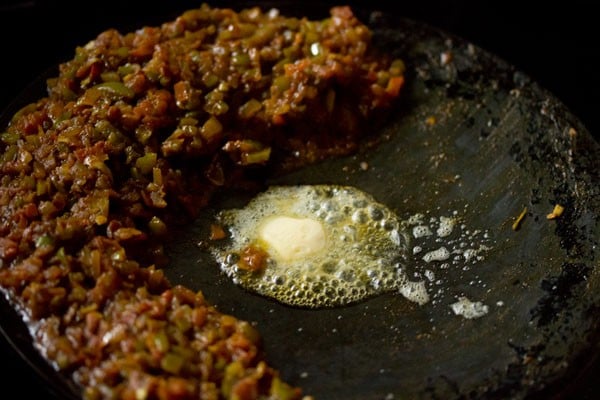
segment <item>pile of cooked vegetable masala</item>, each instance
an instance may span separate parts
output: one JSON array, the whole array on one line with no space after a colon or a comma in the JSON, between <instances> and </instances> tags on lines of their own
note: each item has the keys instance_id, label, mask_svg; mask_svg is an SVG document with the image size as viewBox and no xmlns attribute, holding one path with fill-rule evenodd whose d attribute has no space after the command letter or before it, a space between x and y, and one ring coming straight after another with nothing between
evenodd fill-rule
<instances>
[{"instance_id":1,"label":"pile of cooked vegetable masala","mask_svg":"<svg viewBox=\"0 0 600 400\"><path fill-rule=\"evenodd\" d=\"M367 130L396 99L403 84L404 63L375 52L371 32L346 6L333 7L329 17L318 21L280 15L278 10L212 8L205 4L157 27L145 27L124 35L111 28L76 50L73 58L61 64L55 77L48 80L48 94L18 111L0 134L0 288L29 326L35 346L52 365L74 379L84 399L299 399L303 391L283 381L261 351L260 337L251 324L222 313L205 300L202 293L168 282L162 270L169 261L163 246L172 226L191 220L221 187L240 187L257 176L256 170L284 167L292 168L353 151Z\"/></svg>"}]
</instances>

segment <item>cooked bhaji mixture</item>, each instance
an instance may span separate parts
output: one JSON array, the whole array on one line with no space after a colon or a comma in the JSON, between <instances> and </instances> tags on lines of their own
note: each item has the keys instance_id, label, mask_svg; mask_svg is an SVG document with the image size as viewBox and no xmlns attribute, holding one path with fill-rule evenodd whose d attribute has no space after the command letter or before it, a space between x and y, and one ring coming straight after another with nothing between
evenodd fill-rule
<instances>
[{"instance_id":1,"label":"cooked bhaji mixture","mask_svg":"<svg viewBox=\"0 0 600 400\"><path fill-rule=\"evenodd\" d=\"M145 27L125 35L110 29L77 50L72 59L60 65L58 76L48 81L48 95L18 111L0 136L0 287L30 327L35 345L53 366L71 376L87 399L299 399L302 390L284 382L262 353L259 335L249 323L219 312L200 293L169 282L162 271L168 258L162 247L171 226L193 218L219 188L242 184L257 176L256 171L282 167L290 168L353 151L362 135L397 98L403 82L403 62L375 53L370 29L357 19L349 7L333 7L328 18L316 21L280 15L277 10L213 8L205 4L157 27Z\"/></svg>"}]
</instances>

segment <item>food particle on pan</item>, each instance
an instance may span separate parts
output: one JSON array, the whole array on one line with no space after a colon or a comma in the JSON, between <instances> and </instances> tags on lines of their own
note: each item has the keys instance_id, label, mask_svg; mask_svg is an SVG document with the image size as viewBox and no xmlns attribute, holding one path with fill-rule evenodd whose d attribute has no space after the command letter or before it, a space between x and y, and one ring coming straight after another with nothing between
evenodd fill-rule
<instances>
[{"instance_id":1,"label":"food particle on pan","mask_svg":"<svg viewBox=\"0 0 600 400\"><path fill-rule=\"evenodd\" d=\"M223 239L227 236L222 226L218 224L211 224L210 229L210 234L209 239L212 240L218 240Z\"/></svg>"},{"instance_id":2,"label":"food particle on pan","mask_svg":"<svg viewBox=\"0 0 600 400\"><path fill-rule=\"evenodd\" d=\"M20 109L0 135L0 288L35 333L34 344L51 365L71 375L85 399L116 398L158 398L165 399L220 398L244 399L255 398L301 399L302 391L283 381L278 372L262 358L259 336L249 323L220 312L199 293L169 282L162 268L169 264L163 245L174 223L191 221L221 188L247 189L259 170L285 170L355 151L364 136L382 123L404 86L404 63L376 50L370 30L345 6L331 8L329 16L321 20L284 16L277 10L212 8L205 3L157 26L146 26L126 34L110 28L75 50L73 58L59 65L57 76L48 80L47 95ZM261 249L248 248L242 254L248 274L259 272L266 266ZM386 286L387 274L372 280ZM213 229L214 240L221 234Z\"/></svg>"},{"instance_id":3,"label":"food particle on pan","mask_svg":"<svg viewBox=\"0 0 600 400\"><path fill-rule=\"evenodd\" d=\"M256 196L243 208L223 210L217 218L229 233L229 243L223 246L215 246L212 251L225 274L238 284L254 292L293 306L316 308L345 305L383 293L398 291L409 300L421 304L428 302L428 295L423 282L409 282L402 269L408 250L408 234L404 232L401 222L391 210L366 193L350 186L322 185L302 185L298 186L273 186ZM249 247L262 248L267 255L265 267L256 273L240 266L244 250Z\"/></svg>"},{"instance_id":4,"label":"food particle on pan","mask_svg":"<svg viewBox=\"0 0 600 400\"><path fill-rule=\"evenodd\" d=\"M512 225L512 229L515 231L518 231L521 227L524 220L527 214L529 208L525 207L524 208L514 221Z\"/></svg>"},{"instance_id":5,"label":"food particle on pan","mask_svg":"<svg viewBox=\"0 0 600 400\"><path fill-rule=\"evenodd\" d=\"M562 205L558 204L556 204L553 209L552 212L546 215L546 218L549 220L555 219L559 217L563 214L564 210L564 208Z\"/></svg>"},{"instance_id":6,"label":"food particle on pan","mask_svg":"<svg viewBox=\"0 0 600 400\"><path fill-rule=\"evenodd\" d=\"M430 127L435 125L437 121L436 117L432 115L429 115L425 120L425 124Z\"/></svg>"},{"instance_id":7,"label":"food particle on pan","mask_svg":"<svg viewBox=\"0 0 600 400\"><path fill-rule=\"evenodd\" d=\"M445 66L451 63L453 59L453 53L449 50L448 50L441 53L440 54L440 64L443 66Z\"/></svg>"}]
</instances>

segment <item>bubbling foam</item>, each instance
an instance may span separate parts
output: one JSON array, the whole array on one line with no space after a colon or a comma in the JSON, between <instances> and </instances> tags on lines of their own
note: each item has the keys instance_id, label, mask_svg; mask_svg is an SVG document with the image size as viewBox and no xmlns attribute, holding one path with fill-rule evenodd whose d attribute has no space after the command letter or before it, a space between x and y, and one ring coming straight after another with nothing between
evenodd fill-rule
<instances>
[{"instance_id":1,"label":"bubbling foam","mask_svg":"<svg viewBox=\"0 0 600 400\"><path fill-rule=\"evenodd\" d=\"M226 245L212 250L223 272L237 284L250 290L289 305L313 308L330 307L350 304L385 292L398 291L410 300L422 305L429 300L424 285L409 281L402 269L409 250L409 236L395 214L386 206L378 202L371 196L353 187L332 185L302 185L298 186L273 186L257 196L243 208L222 211L218 217L221 224L228 230L230 237ZM288 217L294 219L316 221L320 223L325 233L325 243L320 249L302 257L278 260L269 241L260 235L262 224L275 217ZM257 271L241 268L239 263L242 251L250 246L257 247L268 253L264 267Z\"/></svg>"}]
</instances>

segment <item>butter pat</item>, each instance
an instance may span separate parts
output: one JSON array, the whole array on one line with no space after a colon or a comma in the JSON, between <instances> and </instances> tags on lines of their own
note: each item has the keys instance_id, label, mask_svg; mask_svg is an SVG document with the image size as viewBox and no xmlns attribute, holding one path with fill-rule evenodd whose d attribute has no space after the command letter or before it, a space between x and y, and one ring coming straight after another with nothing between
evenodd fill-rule
<instances>
[{"instance_id":1,"label":"butter pat","mask_svg":"<svg viewBox=\"0 0 600 400\"><path fill-rule=\"evenodd\" d=\"M270 254L276 260L291 261L300 259L317 253L325 248L326 244L326 237L325 232L321 223L313 219L307 218L298 218L283 216L278 216L266 219L259 228L259 238L266 246L268 250L272 249L277 254Z\"/></svg>"}]
</instances>

